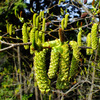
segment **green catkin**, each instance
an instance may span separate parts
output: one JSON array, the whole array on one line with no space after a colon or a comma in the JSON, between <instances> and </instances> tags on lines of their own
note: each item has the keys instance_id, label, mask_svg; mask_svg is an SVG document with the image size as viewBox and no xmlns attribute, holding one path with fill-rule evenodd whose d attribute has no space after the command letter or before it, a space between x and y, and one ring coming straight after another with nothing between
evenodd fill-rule
<instances>
[{"instance_id":1,"label":"green catkin","mask_svg":"<svg viewBox=\"0 0 100 100\"><path fill-rule=\"evenodd\" d=\"M39 31L37 29L35 32L35 41L37 45L38 39Z\"/></svg>"},{"instance_id":2,"label":"green catkin","mask_svg":"<svg viewBox=\"0 0 100 100\"><path fill-rule=\"evenodd\" d=\"M42 31L39 31L38 40L37 46L38 44L38 50L41 50L42 46Z\"/></svg>"},{"instance_id":3,"label":"green catkin","mask_svg":"<svg viewBox=\"0 0 100 100\"><path fill-rule=\"evenodd\" d=\"M98 43L97 34L97 28L98 24L96 23L94 23L92 27L91 34L91 39L92 45L92 49L95 50L97 49L97 41Z\"/></svg>"},{"instance_id":4,"label":"green catkin","mask_svg":"<svg viewBox=\"0 0 100 100\"><path fill-rule=\"evenodd\" d=\"M87 36L87 41L86 39L87 47L91 47L91 34L90 32ZM86 49L87 56L88 55L94 54L93 53L93 49Z\"/></svg>"},{"instance_id":5,"label":"green catkin","mask_svg":"<svg viewBox=\"0 0 100 100\"><path fill-rule=\"evenodd\" d=\"M51 79L55 77L57 75L57 71L59 66L59 59L60 53L59 52L60 48L58 47L53 47L51 51L50 65L49 68L48 73L48 77Z\"/></svg>"},{"instance_id":6,"label":"green catkin","mask_svg":"<svg viewBox=\"0 0 100 100\"><path fill-rule=\"evenodd\" d=\"M73 50L73 55L77 61L78 59L79 61L80 49L78 47L78 45L76 41L70 41L70 43L69 43L71 46Z\"/></svg>"},{"instance_id":7,"label":"green catkin","mask_svg":"<svg viewBox=\"0 0 100 100\"><path fill-rule=\"evenodd\" d=\"M78 62L74 56L72 58L70 70L70 78L71 78L76 75L78 71L78 67L79 61Z\"/></svg>"},{"instance_id":8,"label":"green catkin","mask_svg":"<svg viewBox=\"0 0 100 100\"><path fill-rule=\"evenodd\" d=\"M70 43L69 43L72 47L73 51L73 55L71 63L70 72L70 77L71 77L75 76L78 71L79 58L80 54L80 48L79 50L78 45L76 41L70 41Z\"/></svg>"},{"instance_id":9,"label":"green catkin","mask_svg":"<svg viewBox=\"0 0 100 100\"><path fill-rule=\"evenodd\" d=\"M42 43L46 42L45 41L45 18L43 18L42 30L43 31L42 36Z\"/></svg>"},{"instance_id":10,"label":"green catkin","mask_svg":"<svg viewBox=\"0 0 100 100\"><path fill-rule=\"evenodd\" d=\"M36 27L36 18L37 14L35 13L33 16L33 27Z\"/></svg>"},{"instance_id":11,"label":"green catkin","mask_svg":"<svg viewBox=\"0 0 100 100\"><path fill-rule=\"evenodd\" d=\"M9 29L9 35L12 35L12 24L10 24Z\"/></svg>"},{"instance_id":12,"label":"green catkin","mask_svg":"<svg viewBox=\"0 0 100 100\"><path fill-rule=\"evenodd\" d=\"M67 14L66 13L65 18L64 28L67 28L68 20L68 18L69 14Z\"/></svg>"},{"instance_id":13,"label":"green catkin","mask_svg":"<svg viewBox=\"0 0 100 100\"><path fill-rule=\"evenodd\" d=\"M39 16L37 16L36 19L36 26L38 29L39 25Z\"/></svg>"},{"instance_id":14,"label":"green catkin","mask_svg":"<svg viewBox=\"0 0 100 100\"><path fill-rule=\"evenodd\" d=\"M61 22L61 27L63 31L64 29L64 22L65 18L63 18Z\"/></svg>"},{"instance_id":15,"label":"green catkin","mask_svg":"<svg viewBox=\"0 0 100 100\"><path fill-rule=\"evenodd\" d=\"M78 34L77 39L78 46L82 46L81 38L82 30L81 28Z\"/></svg>"},{"instance_id":16,"label":"green catkin","mask_svg":"<svg viewBox=\"0 0 100 100\"><path fill-rule=\"evenodd\" d=\"M60 4L62 0L59 0L58 4L60 5Z\"/></svg>"},{"instance_id":17,"label":"green catkin","mask_svg":"<svg viewBox=\"0 0 100 100\"><path fill-rule=\"evenodd\" d=\"M30 45L30 54L33 54L35 49L35 34L36 28L32 28L30 32L30 43L31 41L32 45Z\"/></svg>"},{"instance_id":18,"label":"green catkin","mask_svg":"<svg viewBox=\"0 0 100 100\"><path fill-rule=\"evenodd\" d=\"M91 33L88 33L86 43L87 43L87 47L90 47L91 45ZM87 56L88 55L90 54L90 49L86 49Z\"/></svg>"},{"instance_id":19,"label":"green catkin","mask_svg":"<svg viewBox=\"0 0 100 100\"><path fill-rule=\"evenodd\" d=\"M35 75L37 83L38 86L40 91L42 92L40 93L48 93L50 90L50 80L48 78L46 71L46 54L47 50L46 49L42 49L44 50L37 52L39 51L35 51L34 64L35 69L34 67L35 73Z\"/></svg>"},{"instance_id":20,"label":"green catkin","mask_svg":"<svg viewBox=\"0 0 100 100\"><path fill-rule=\"evenodd\" d=\"M43 32L45 32L45 18L43 18L42 29Z\"/></svg>"},{"instance_id":21,"label":"green catkin","mask_svg":"<svg viewBox=\"0 0 100 100\"><path fill-rule=\"evenodd\" d=\"M56 88L59 89L66 89L68 85L69 69L69 49L68 44L64 43L62 46L63 52L62 52L60 57L60 61L59 66L60 64L58 77L57 79Z\"/></svg>"},{"instance_id":22,"label":"green catkin","mask_svg":"<svg viewBox=\"0 0 100 100\"><path fill-rule=\"evenodd\" d=\"M23 39L23 43L27 43L28 42L28 38L27 29L27 24L25 22L22 27L22 31ZM24 45L24 48L27 49L29 48L29 45Z\"/></svg>"}]
</instances>

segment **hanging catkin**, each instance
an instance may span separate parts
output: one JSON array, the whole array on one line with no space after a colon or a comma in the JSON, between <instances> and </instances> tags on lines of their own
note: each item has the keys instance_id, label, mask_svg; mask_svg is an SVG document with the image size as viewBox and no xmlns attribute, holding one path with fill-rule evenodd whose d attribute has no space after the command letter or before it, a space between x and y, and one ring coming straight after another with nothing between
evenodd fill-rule
<instances>
[{"instance_id":1,"label":"hanging catkin","mask_svg":"<svg viewBox=\"0 0 100 100\"><path fill-rule=\"evenodd\" d=\"M36 26L38 29L39 25L39 16L37 16L36 19Z\"/></svg>"},{"instance_id":2,"label":"hanging catkin","mask_svg":"<svg viewBox=\"0 0 100 100\"><path fill-rule=\"evenodd\" d=\"M45 18L43 18L42 29L43 33L42 34L42 43L46 42L45 41Z\"/></svg>"},{"instance_id":3,"label":"hanging catkin","mask_svg":"<svg viewBox=\"0 0 100 100\"><path fill-rule=\"evenodd\" d=\"M33 27L36 27L36 18L37 14L35 13L33 16Z\"/></svg>"},{"instance_id":4,"label":"hanging catkin","mask_svg":"<svg viewBox=\"0 0 100 100\"><path fill-rule=\"evenodd\" d=\"M38 44L38 50L41 50L42 46L42 31L39 31L38 40L37 46Z\"/></svg>"},{"instance_id":5,"label":"hanging catkin","mask_svg":"<svg viewBox=\"0 0 100 100\"><path fill-rule=\"evenodd\" d=\"M69 14L66 14L65 16L65 20L64 27L67 28L68 20L68 18Z\"/></svg>"},{"instance_id":6,"label":"hanging catkin","mask_svg":"<svg viewBox=\"0 0 100 100\"><path fill-rule=\"evenodd\" d=\"M78 45L76 41L70 41L70 43L69 43L71 46L73 50L73 55L71 63L70 72L70 77L71 77L75 76L78 71L79 58L80 54L80 48L79 50Z\"/></svg>"},{"instance_id":7,"label":"hanging catkin","mask_svg":"<svg viewBox=\"0 0 100 100\"><path fill-rule=\"evenodd\" d=\"M30 43L31 41L32 45L30 45L30 54L33 54L35 49L35 34L36 28L32 28L30 32Z\"/></svg>"},{"instance_id":8,"label":"hanging catkin","mask_svg":"<svg viewBox=\"0 0 100 100\"><path fill-rule=\"evenodd\" d=\"M63 31L64 29L64 22L65 18L64 17L61 21L61 27Z\"/></svg>"},{"instance_id":9,"label":"hanging catkin","mask_svg":"<svg viewBox=\"0 0 100 100\"><path fill-rule=\"evenodd\" d=\"M91 33L88 33L86 43L87 43L87 47L91 47ZM89 55L93 53L92 51L94 50L90 49L86 49L87 56L88 55Z\"/></svg>"},{"instance_id":10,"label":"hanging catkin","mask_svg":"<svg viewBox=\"0 0 100 100\"><path fill-rule=\"evenodd\" d=\"M10 24L9 29L9 35L12 35L12 24Z\"/></svg>"},{"instance_id":11,"label":"hanging catkin","mask_svg":"<svg viewBox=\"0 0 100 100\"><path fill-rule=\"evenodd\" d=\"M42 49L44 50L42 51L37 52L39 51L35 51L34 64L35 69L34 67L35 73L35 75L36 79L39 89L42 93L48 93L50 90L50 80L48 78L46 71L46 54L47 50L46 49Z\"/></svg>"},{"instance_id":12,"label":"hanging catkin","mask_svg":"<svg viewBox=\"0 0 100 100\"><path fill-rule=\"evenodd\" d=\"M27 29L27 24L25 22L22 27L22 31L23 39L23 43L27 43L28 42L28 38ZM29 45L24 45L24 48L27 49L29 48Z\"/></svg>"},{"instance_id":13,"label":"hanging catkin","mask_svg":"<svg viewBox=\"0 0 100 100\"><path fill-rule=\"evenodd\" d=\"M97 41L98 43L97 34L97 25L99 24L95 23L94 23L92 27L91 34L91 38L92 42L91 40L92 44L92 49L95 50L97 49Z\"/></svg>"},{"instance_id":14,"label":"hanging catkin","mask_svg":"<svg viewBox=\"0 0 100 100\"><path fill-rule=\"evenodd\" d=\"M77 39L78 46L82 46L81 39L82 29L78 29L80 30L78 34Z\"/></svg>"},{"instance_id":15,"label":"hanging catkin","mask_svg":"<svg viewBox=\"0 0 100 100\"><path fill-rule=\"evenodd\" d=\"M53 47L51 51L50 65L49 68L48 72L48 76L51 80L53 78L57 75L57 71L59 66L59 59L60 53L59 52L61 48L57 47Z\"/></svg>"},{"instance_id":16,"label":"hanging catkin","mask_svg":"<svg viewBox=\"0 0 100 100\"><path fill-rule=\"evenodd\" d=\"M63 51L60 56L59 70L58 78L57 79L56 88L59 89L66 89L68 85L69 69L69 49L68 44L64 43L62 46Z\"/></svg>"}]
</instances>

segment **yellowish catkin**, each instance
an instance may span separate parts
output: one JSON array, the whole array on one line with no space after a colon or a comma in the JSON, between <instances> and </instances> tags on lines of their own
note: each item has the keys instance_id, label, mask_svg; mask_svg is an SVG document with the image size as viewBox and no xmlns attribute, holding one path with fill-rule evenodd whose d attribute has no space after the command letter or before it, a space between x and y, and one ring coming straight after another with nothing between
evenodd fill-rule
<instances>
[{"instance_id":1,"label":"yellowish catkin","mask_svg":"<svg viewBox=\"0 0 100 100\"><path fill-rule=\"evenodd\" d=\"M61 27L63 31L64 29L64 22L65 18L63 18L61 22Z\"/></svg>"},{"instance_id":2,"label":"yellowish catkin","mask_svg":"<svg viewBox=\"0 0 100 100\"><path fill-rule=\"evenodd\" d=\"M36 19L36 26L38 29L39 25L39 16L37 16Z\"/></svg>"},{"instance_id":3,"label":"yellowish catkin","mask_svg":"<svg viewBox=\"0 0 100 100\"><path fill-rule=\"evenodd\" d=\"M82 46L81 37L82 33L82 29L81 28L78 34L77 39L78 46Z\"/></svg>"},{"instance_id":4,"label":"yellowish catkin","mask_svg":"<svg viewBox=\"0 0 100 100\"><path fill-rule=\"evenodd\" d=\"M87 43L87 47L91 47L91 33L88 33L86 43ZM91 53L91 49L86 49L87 56L88 55L92 54Z\"/></svg>"},{"instance_id":5,"label":"yellowish catkin","mask_svg":"<svg viewBox=\"0 0 100 100\"><path fill-rule=\"evenodd\" d=\"M22 27L22 31L23 43L27 43L28 42L28 38L27 29L27 24L25 22ZM29 48L29 45L24 45L24 48L27 49Z\"/></svg>"},{"instance_id":6,"label":"yellowish catkin","mask_svg":"<svg viewBox=\"0 0 100 100\"><path fill-rule=\"evenodd\" d=\"M37 14L35 13L34 12L33 19L33 27L36 27L36 18Z\"/></svg>"},{"instance_id":7,"label":"yellowish catkin","mask_svg":"<svg viewBox=\"0 0 100 100\"><path fill-rule=\"evenodd\" d=\"M12 35L12 24L10 24L9 29L9 35Z\"/></svg>"},{"instance_id":8,"label":"yellowish catkin","mask_svg":"<svg viewBox=\"0 0 100 100\"><path fill-rule=\"evenodd\" d=\"M48 93L50 90L50 81L47 75L46 68L46 55L47 49L42 49L44 50L37 52L39 51L35 51L34 64L35 77L36 77L37 84L39 88L39 89L41 92L41 93L45 94L43 93Z\"/></svg>"},{"instance_id":9,"label":"yellowish catkin","mask_svg":"<svg viewBox=\"0 0 100 100\"><path fill-rule=\"evenodd\" d=\"M68 86L67 88L68 84L69 70L69 48L68 44L64 43L62 46L63 51L60 55L60 59L59 66L60 64L59 69L59 73L57 79L56 88L59 89L64 89L68 88Z\"/></svg>"},{"instance_id":10,"label":"yellowish catkin","mask_svg":"<svg viewBox=\"0 0 100 100\"><path fill-rule=\"evenodd\" d=\"M50 64L48 72L48 76L51 80L53 78L57 75L57 71L59 66L59 61L60 53L59 52L61 48L57 47L53 47L51 51Z\"/></svg>"},{"instance_id":11,"label":"yellowish catkin","mask_svg":"<svg viewBox=\"0 0 100 100\"><path fill-rule=\"evenodd\" d=\"M97 49L97 44L98 40L97 35L97 28L98 24L96 23L94 23L92 27L91 34L91 38L92 42L91 40L92 44L92 49L95 50Z\"/></svg>"},{"instance_id":12,"label":"yellowish catkin","mask_svg":"<svg viewBox=\"0 0 100 100\"><path fill-rule=\"evenodd\" d=\"M32 45L30 45L30 54L33 54L35 49L35 34L36 28L32 28L30 32L30 43L31 41Z\"/></svg>"},{"instance_id":13,"label":"yellowish catkin","mask_svg":"<svg viewBox=\"0 0 100 100\"><path fill-rule=\"evenodd\" d=\"M67 28L68 20L68 18L69 14L66 14L65 16L65 20L64 27Z\"/></svg>"},{"instance_id":14,"label":"yellowish catkin","mask_svg":"<svg viewBox=\"0 0 100 100\"><path fill-rule=\"evenodd\" d=\"M69 43L71 46L73 50L73 55L71 63L70 72L70 77L72 77L76 75L78 71L78 67L80 55L80 48L79 50L78 45L76 41L70 41L70 43Z\"/></svg>"},{"instance_id":15,"label":"yellowish catkin","mask_svg":"<svg viewBox=\"0 0 100 100\"><path fill-rule=\"evenodd\" d=\"M45 41L45 18L43 18L42 29L43 33L42 34L42 43L46 42Z\"/></svg>"}]
</instances>

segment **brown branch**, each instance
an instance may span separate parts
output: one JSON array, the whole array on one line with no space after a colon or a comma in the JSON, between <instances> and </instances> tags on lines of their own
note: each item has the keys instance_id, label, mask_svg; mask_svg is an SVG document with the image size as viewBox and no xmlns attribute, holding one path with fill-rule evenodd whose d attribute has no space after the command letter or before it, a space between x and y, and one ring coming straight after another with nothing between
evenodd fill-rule
<instances>
[{"instance_id":1,"label":"brown branch","mask_svg":"<svg viewBox=\"0 0 100 100\"><path fill-rule=\"evenodd\" d=\"M4 41L1 41L0 39L1 44L4 44L9 45L11 46L1 49L0 48L0 52L10 49L17 46L29 45L33 44L31 42L23 43L8 43Z\"/></svg>"}]
</instances>

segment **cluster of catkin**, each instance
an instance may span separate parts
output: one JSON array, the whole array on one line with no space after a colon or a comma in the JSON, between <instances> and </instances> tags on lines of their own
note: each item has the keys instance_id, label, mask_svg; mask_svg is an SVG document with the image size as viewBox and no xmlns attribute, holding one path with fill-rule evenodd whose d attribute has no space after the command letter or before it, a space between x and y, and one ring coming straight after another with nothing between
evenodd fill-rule
<instances>
[{"instance_id":1,"label":"cluster of catkin","mask_svg":"<svg viewBox=\"0 0 100 100\"><path fill-rule=\"evenodd\" d=\"M42 43L46 42L45 41L45 29L46 31L45 24L44 11L41 11L39 15L38 15L35 13L34 12L33 19L33 24L31 28L27 23L25 23L23 24L22 29L23 43L27 43L30 39L30 41L32 44L31 46L30 44L30 54L33 54L35 52L33 51L39 49L40 51ZM26 49L28 49L29 48L26 44L24 47ZM41 22L42 24L43 25L40 24Z\"/></svg>"}]
</instances>

